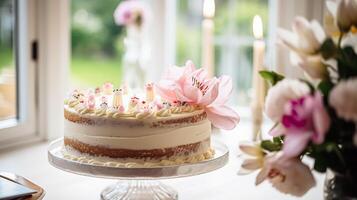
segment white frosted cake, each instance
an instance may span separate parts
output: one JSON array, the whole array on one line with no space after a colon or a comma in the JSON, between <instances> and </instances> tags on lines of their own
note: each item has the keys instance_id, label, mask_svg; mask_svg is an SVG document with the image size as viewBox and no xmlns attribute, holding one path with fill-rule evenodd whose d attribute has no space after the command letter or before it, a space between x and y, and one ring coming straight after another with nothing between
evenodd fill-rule
<instances>
[{"instance_id":1,"label":"white frosted cake","mask_svg":"<svg viewBox=\"0 0 357 200\"><path fill-rule=\"evenodd\" d=\"M213 123L219 126L224 126L228 129L233 128L239 119L234 111L225 116L221 113L209 108L209 104L191 101L191 99L171 98L165 88L167 79L157 84L147 84L143 96L135 95L125 87L114 89L112 84L108 83L94 90L74 90L65 102L64 111L65 122L64 141L66 148L94 156L108 157L116 159L135 159L145 161L156 161L181 159L185 161L202 160L212 157L214 152L210 144L211 122L210 118L214 118ZM207 87L201 96L208 95ZM187 65L179 70L188 69ZM178 92L174 95L180 96ZM229 108L224 105L224 109Z\"/></svg>"}]
</instances>

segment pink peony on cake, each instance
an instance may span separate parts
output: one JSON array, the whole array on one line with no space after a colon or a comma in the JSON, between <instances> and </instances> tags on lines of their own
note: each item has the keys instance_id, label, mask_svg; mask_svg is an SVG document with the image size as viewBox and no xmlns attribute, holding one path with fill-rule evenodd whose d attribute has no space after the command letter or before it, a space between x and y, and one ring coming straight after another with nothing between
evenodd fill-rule
<instances>
[{"instance_id":1,"label":"pink peony on cake","mask_svg":"<svg viewBox=\"0 0 357 200\"><path fill-rule=\"evenodd\" d=\"M192 62L188 61L184 67L169 67L162 80L155 84L146 84L144 94L132 94L130 90L125 87L114 89L112 84L106 83L101 87L94 90L74 90L65 102L64 109L65 124L64 143L67 149L94 156L108 157L123 160L132 159L142 161L160 162L166 160L185 162L192 162L211 158L214 152L210 145L211 123L218 128L227 129L233 129L239 121L239 115L225 104L232 90L232 83L230 78L226 76L218 78L207 78L206 70L200 69L196 70Z\"/></svg>"}]
</instances>

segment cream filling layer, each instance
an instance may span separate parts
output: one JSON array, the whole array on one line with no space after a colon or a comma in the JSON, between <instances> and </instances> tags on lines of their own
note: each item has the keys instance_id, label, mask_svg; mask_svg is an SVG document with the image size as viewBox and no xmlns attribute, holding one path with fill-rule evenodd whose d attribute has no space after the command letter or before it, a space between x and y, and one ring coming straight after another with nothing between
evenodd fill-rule
<instances>
[{"instance_id":1,"label":"cream filling layer","mask_svg":"<svg viewBox=\"0 0 357 200\"><path fill-rule=\"evenodd\" d=\"M84 125L76 126L78 124L66 120L65 129L65 136L69 138L76 139L84 143L95 146L97 145L109 148L120 149L145 150L152 149L175 147L180 145L184 145L199 142L209 138L211 131L211 123L207 120L202 121L202 122L181 127L169 128L149 128L141 129L139 133L137 127L122 129L110 127L89 126Z\"/></svg>"},{"instance_id":2,"label":"cream filling layer","mask_svg":"<svg viewBox=\"0 0 357 200\"><path fill-rule=\"evenodd\" d=\"M130 137L128 138L144 136L157 135L174 131L185 127L189 127L189 131L194 133L197 132L202 132L206 130L210 123L206 118L205 120L199 122L193 123L183 123L178 126L172 127L157 127L141 126L137 125L131 126L124 124L113 124L107 123L95 125L91 125L79 123L72 122L66 119L64 123L65 130L65 134L69 133L77 133L90 136L96 136L119 137Z\"/></svg>"}]
</instances>

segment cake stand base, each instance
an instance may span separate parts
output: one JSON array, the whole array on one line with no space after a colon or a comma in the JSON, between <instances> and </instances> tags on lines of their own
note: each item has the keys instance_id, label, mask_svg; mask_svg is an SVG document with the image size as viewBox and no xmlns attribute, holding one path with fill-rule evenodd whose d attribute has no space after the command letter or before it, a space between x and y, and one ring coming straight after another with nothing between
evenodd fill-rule
<instances>
[{"instance_id":1,"label":"cake stand base","mask_svg":"<svg viewBox=\"0 0 357 200\"><path fill-rule=\"evenodd\" d=\"M101 200L159 200L178 200L178 195L177 191L170 187L164 184L159 181L151 180L131 180L129 181L120 181L114 184L109 186L102 191L101 196Z\"/></svg>"}]
</instances>

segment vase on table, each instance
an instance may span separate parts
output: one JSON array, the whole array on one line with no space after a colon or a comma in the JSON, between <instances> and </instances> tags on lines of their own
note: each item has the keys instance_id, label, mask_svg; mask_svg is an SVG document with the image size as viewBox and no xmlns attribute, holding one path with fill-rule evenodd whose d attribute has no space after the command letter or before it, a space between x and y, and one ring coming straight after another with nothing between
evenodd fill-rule
<instances>
[{"instance_id":1,"label":"vase on table","mask_svg":"<svg viewBox=\"0 0 357 200\"><path fill-rule=\"evenodd\" d=\"M357 180L355 179L351 176L347 174L343 174L335 172L332 170L328 169L326 172L326 176L324 184L324 199L327 200L357 200Z\"/></svg>"},{"instance_id":2,"label":"vase on table","mask_svg":"<svg viewBox=\"0 0 357 200\"><path fill-rule=\"evenodd\" d=\"M123 78L128 87L135 90L144 86L146 79L146 75L143 63L143 49L142 32L140 27L133 25L129 25L127 28L127 35L124 40L125 52L123 58Z\"/></svg>"}]
</instances>

